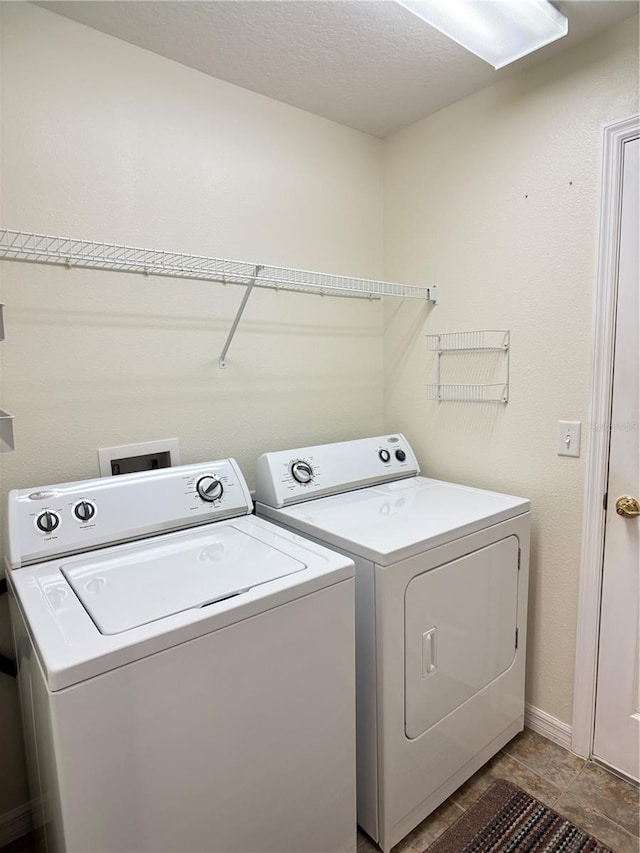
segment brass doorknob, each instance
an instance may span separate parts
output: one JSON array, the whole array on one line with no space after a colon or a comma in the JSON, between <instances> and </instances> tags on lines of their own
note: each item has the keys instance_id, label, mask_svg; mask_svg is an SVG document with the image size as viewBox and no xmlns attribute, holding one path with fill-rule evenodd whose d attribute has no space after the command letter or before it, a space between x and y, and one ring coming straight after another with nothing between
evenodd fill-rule
<instances>
[{"instance_id":1,"label":"brass doorknob","mask_svg":"<svg viewBox=\"0 0 640 853\"><path fill-rule=\"evenodd\" d=\"M623 517L636 517L640 516L640 504L637 499L630 496L621 496L616 502L616 512Z\"/></svg>"}]
</instances>

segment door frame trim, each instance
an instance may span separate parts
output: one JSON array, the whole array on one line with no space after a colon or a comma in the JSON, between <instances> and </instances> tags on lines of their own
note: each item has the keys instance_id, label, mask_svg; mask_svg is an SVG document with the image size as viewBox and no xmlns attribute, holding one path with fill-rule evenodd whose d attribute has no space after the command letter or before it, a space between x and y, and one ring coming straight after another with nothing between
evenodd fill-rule
<instances>
[{"instance_id":1,"label":"door frame trim","mask_svg":"<svg viewBox=\"0 0 640 853\"><path fill-rule=\"evenodd\" d=\"M597 663L605 525L603 499L607 486L617 292L617 285L621 216L622 176L624 144L640 135L640 114L606 124L601 127L601 147L599 215L593 300L591 391L588 426L590 438L586 463L579 586L572 730L572 751L586 758L591 758L594 732Z\"/></svg>"}]
</instances>

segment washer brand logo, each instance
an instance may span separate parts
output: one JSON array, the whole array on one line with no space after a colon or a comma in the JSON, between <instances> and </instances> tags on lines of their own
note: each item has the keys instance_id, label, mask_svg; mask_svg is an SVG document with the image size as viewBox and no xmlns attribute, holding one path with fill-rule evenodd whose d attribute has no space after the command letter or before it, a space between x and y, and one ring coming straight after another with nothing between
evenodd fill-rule
<instances>
[{"instance_id":1,"label":"washer brand logo","mask_svg":"<svg viewBox=\"0 0 640 853\"><path fill-rule=\"evenodd\" d=\"M388 442L391 443L397 443L399 440L399 438L395 436L393 436L388 438Z\"/></svg>"},{"instance_id":2,"label":"washer brand logo","mask_svg":"<svg viewBox=\"0 0 640 853\"><path fill-rule=\"evenodd\" d=\"M42 500L51 498L56 497L58 493L55 491L43 491L37 492L32 493L27 497L31 500Z\"/></svg>"}]
</instances>

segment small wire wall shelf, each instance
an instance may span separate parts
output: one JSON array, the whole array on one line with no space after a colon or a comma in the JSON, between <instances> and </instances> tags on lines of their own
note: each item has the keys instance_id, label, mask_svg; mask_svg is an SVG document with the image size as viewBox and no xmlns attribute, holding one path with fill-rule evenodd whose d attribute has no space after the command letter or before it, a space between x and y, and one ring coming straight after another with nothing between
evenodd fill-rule
<instances>
[{"instance_id":1,"label":"small wire wall shelf","mask_svg":"<svg viewBox=\"0 0 640 853\"><path fill-rule=\"evenodd\" d=\"M427 335L427 348L437 354L437 381L427 385L428 399L444 402L461 402L508 403L509 396L510 330L476 330L472 331Z\"/></svg>"},{"instance_id":2,"label":"small wire wall shelf","mask_svg":"<svg viewBox=\"0 0 640 853\"><path fill-rule=\"evenodd\" d=\"M331 296L372 299L387 297L412 298L437 303L437 287L415 286L394 282L350 277L268 265L162 250L6 229L0 229L0 260L5 260L58 265L68 267L133 273L246 286L246 290L219 360L220 367L226 367L226 355L253 287Z\"/></svg>"}]
</instances>

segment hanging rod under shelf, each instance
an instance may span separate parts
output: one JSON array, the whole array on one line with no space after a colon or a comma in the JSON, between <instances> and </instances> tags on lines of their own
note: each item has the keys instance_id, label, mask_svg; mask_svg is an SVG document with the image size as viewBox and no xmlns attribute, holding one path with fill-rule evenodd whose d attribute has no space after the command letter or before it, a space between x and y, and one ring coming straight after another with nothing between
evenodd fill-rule
<instances>
[{"instance_id":1,"label":"hanging rod under shelf","mask_svg":"<svg viewBox=\"0 0 640 853\"><path fill-rule=\"evenodd\" d=\"M0 228L0 260L8 260L134 273L243 285L253 284L257 287L351 297L378 298L388 296L436 301L435 288L329 274L183 253L28 232ZM260 277L255 280L255 269L260 266Z\"/></svg>"}]
</instances>

